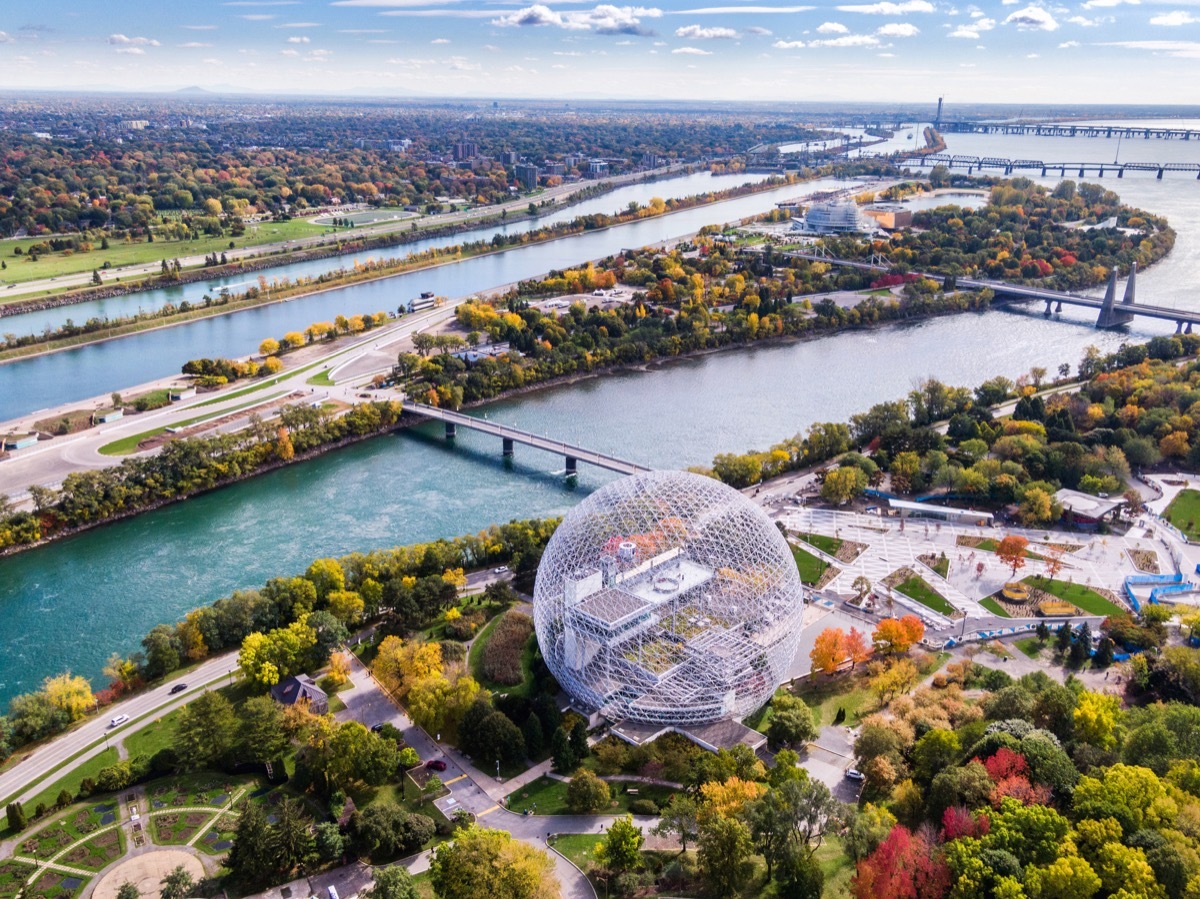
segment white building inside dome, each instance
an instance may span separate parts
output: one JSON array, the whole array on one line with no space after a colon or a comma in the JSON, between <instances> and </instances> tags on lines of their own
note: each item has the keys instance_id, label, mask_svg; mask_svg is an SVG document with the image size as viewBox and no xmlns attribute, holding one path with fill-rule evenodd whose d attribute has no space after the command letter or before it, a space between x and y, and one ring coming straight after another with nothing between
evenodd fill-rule
<instances>
[{"instance_id":1,"label":"white building inside dome","mask_svg":"<svg viewBox=\"0 0 1200 899\"><path fill-rule=\"evenodd\" d=\"M788 546L771 520L743 495L713 479L682 472L657 472L623 478L597 491L568 515L548 545L539 567L534 600L534 618L542 654L561 685L580 704L616 722L683 727L741 718L766 703L789 671L799 639L804 599L796 566Z\"/></svg>"},{"instance_id":2,"label":"white building inside dome","mask_svg":"<svg viewBox=\"0 0 1200 899\"><path fill-rule=\"evenodd\" d=\"M831 202L829 203L814 203L808 209L803 219L794 219L791 230L812 234L829 234L861 232L875 230L877 224L861 212L854 202Z\"/></svg>"}]
</instances>

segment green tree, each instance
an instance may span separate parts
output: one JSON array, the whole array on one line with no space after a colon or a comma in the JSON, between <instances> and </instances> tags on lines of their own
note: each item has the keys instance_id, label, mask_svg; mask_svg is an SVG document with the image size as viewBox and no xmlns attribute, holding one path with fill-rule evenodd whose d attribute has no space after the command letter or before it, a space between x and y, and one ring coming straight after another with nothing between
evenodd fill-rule
<instances>
[{"instance_id":1,"label":"green tree","mask_svg":"<svg viewBox=\"0 0 1200 899\"><path fill-rule=\"evenodd\" d=\"M778 886L776 895L781 899L821 899L824 887L824 875L819 863L813 856L793 846L789 846L780 860L776 876Z\"/></svg>"},{"instance_id":2,"label":"green tree","mask_svg":"<svg viewBox=\"0 0 1200 899\"><path fill-rule=\"evenodd\" d=\"M933 729L921 737L914 746L912 751L915 777L923 784L928 785L941 772L957 762L961 750L958 735L951 730Z\"/></svg>"},{"instance_id":3,"label":"green tree","mask_svg":"<svg viewBox=\"0 0 1200 899\"><path fill-rule=\"evenodd\" d=\"M850 466L831 470L826 475L820 490L820 497L828 502L838 505L842 505L859 495L866 489L868 482L866 474L859 467Z\"/></svg>"},{"instance_id":4,"label":"green tree","mask_svg":"<svg viewBox=\"0 0 1200 899\"><path fill-rule=\"evenodd\" d=\"M1044 867L1028 866L1025 871L1025 881L1026 891L1030 899L1092 899L1100 888L1101 880L1086 860L1076 855L1063 855Z\"/></svg>"},{"instance_id":5,"label":"green tree","mask_svg":"<svg viewBox=\"0 0 1200 899\"><path fill-rule=\"evenodd\" d=\"M24 830L27 825L27 818L22 805L20 801L13 801L8 804L6 809L8 828L12 833L18 833Z\"/></svg>"},{"instance_id":6,"label":"green tree","mask_svg":"<svg viewBox=\"0 0 1200 899\"><path fill-rule=\"evenodd\" d=\"M779 693L772 701L772 715L767 734L768 740L773 748L800 746L816 738L818 731L813 711L802 699L786 693Z\"/></svg>"},{"instance_id":7,"label":"green tree","mask_svg":"<svg viewBox=\"0 0 1200 899\"><path fill-rule=\"evenodd\" d=\"M627 815L618 819L611 824L605 837L596 848L596 858L609 872L618 873L635 869L641 865L640 851L644 841L643 830L633 825L631 816Z\"/></svg>"},{"instance_id":8,"label":"green tree","mask_svg":"<svg viewBox=\"0 0 1200 899\"><path fill-rule=\"evenodd\" d=\"M608 806L611 799L609 785L587 769L578 769L567 786L566 796L568 807L576 814L596 813Z\"/></svg>"},{"instance_id":9,"label":"green tree","mask_svg":"<svg viewBox=\"0 0 1200 899\"><path fill-rule=\"evenodd\" d=\"M273 829L277 869L285 873L302 864L314 854L315 846L312 831L312 819L305 813L303 804L297 799L286 799L276 807L277 820Z\"/></svg>"},{"instance_id":10,"label":"green tree","mask_svg":"<svg viewBox=\"0 0 1200 899\"><path fill-rule=\"evenodd\" d=\"M570 740L564 729L560 727L554 731L551 743L551 750L554 770L559 773L565 774L575 769L579 761L575 756L570 745Z\"/></svg>"},{"instance_id":11,"label":"green tree","mask_svg":"<svg viewBox=\"0 0 1200 899\"><path fill-rule=\"evenodd\" d=\"M896 817L885 807L868 802L855 814L845 837L845 846L851 858L856 861L865 859L885 840L897 823Z\"/></svg>"},{"instance_id":12,"label":"green tree","mask_svg":"<svg viewBox=\"0 0 1200 899\"><path fill-rule=\"evenodd\" d=\"M206 767L214 767L229 756L237 738L239 724L230 701L219 691L206 691L186 705L180 714L175 735L175 747L180 767L186 771Z\"/></svg>"},{"instance_id":13,"label":"green tree","mask_svg":"<svg viewBox=\"0 0 1200 899\"><path fill-rule=\"evenodd\" d=\"M337 861L345 855L345 839L338 824L334 822L324 822L316 825L314 835L314 846L318 859L324 863L332 863Z\"/></svg>"},{"instance_id":14,"label":"green tree","mask_svg":"<svg viewBox=\"0 0 1200 899\"><path fill-rule=\"evenodd\" d=\"M411 876L403 867L397 866L375 869L373 885L360 893L361 899L418 899L419 894Z\"/></svg>"},{"instance_id":15,"label":"green tree","mask_svg":"<svg viewBox=\"0 0 1200 899\"><path fill-rule=\"evenodd\" d=\"M280 758L288 747L289 741L285 728L282 708L270 696L255 696L247 700L240 709L238 732L239 758L260 762L267 762Z\"/></svg>"},{"instance_id":16,"label":"green tree","mask_svg":"<svg viewBox=\"0 0 1200 899\"><path fill-rule=\"evenodd\" d=\"M586 722L579 719L569 733L571 749L577 764L587 758L590 754L590 750L587 737L587 729Z\"/></svg>"},{"instance_id":17,"label":"green tree","mask_svg":"<svg viewBox=\"0 0 1200 899\"><path fill-rule=\"evenodd\" d=\"M161 889L160 893L161 899L185 899L194 891L196 884L192 876L182 864L172 870L161 882Z\"/></svg>"},{"instance_id":18,"label":"green tree","mask_svg":"<svg viewBox=\"0 0 1200 899\"><path fill-rule=\"evenodd\" d=\"M793 813L789 803L780 789L768 791L763 797L746 805L744 816L751 833L755 849L763 856L767 866L767 879L771 881L775 867L791 846Z\"/></svg>"},{"instance_id":19,"label":"green tree","mask_svg":"<svg viewBox=\"0 0 1200 899\"><path fill-rule=\"evenodd\" d=\"M547 899L558 894L559 886L553 872L553 864L546 854L530 845L516 840L507 832L482 828L475 824L456 833L454 842L441 844L434 851L430 865L430 879L436 896L440 899Z\"/></svg>"},{"instance_id":20,"label":"green tree","mask_svg":"<svg viewBox=\"0 0 1200 899\"><path fill-rule=\"evenodd\" d=\"M713 894L719 896L729 896L738 893L746 883L752 871L751 856L755 846L750 831L745 822L715 814L701 825L698 840L698 857L700 869L704 880Z\"/></svg>"},{"instance_id":21,"label":"green tree","mask_svg":"<svg viewBox=\"0 0 1200 899\"><path fill-rule=\"evenodd\" d=\"M117 899L139 899L140 892L136 884L126 881L118 888Z\"/></svg>"},{"instance_id":22,"label":"green tree","mask_svg":"<svg viewBox=\"0 0 1200 899\"><path fill-rule=\"evenodd\" d=\"M263 807L256 803L244 803L238 822L231 848L225 863L238 881L248 886L266 883L276 868L273 835Z\"/></svg>"},{"instance_id":23,"label":"green tree","mask_svg":"<svg viewBox=\"0 0 1200 899\"><path fill-rule=\"evenodd\" d=\"M698 835L699 810L696 800L684 793L676 793L671 796L667 806L662 812L659 823L655 826L653 833L658 836L667 837L671 835L677 835L681 844L681 853L686 852L689 842L694 842Z\"/></svg>"}]
</instances>

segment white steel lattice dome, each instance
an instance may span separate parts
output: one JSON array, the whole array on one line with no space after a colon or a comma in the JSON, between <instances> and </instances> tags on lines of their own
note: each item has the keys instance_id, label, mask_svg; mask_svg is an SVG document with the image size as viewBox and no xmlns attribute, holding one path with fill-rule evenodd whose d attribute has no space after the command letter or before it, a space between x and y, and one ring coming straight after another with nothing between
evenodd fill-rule
<instances>
[{"instance_id":1,"label":"white steel lattice dome","mask_svg":"<svg viewBox=\"0 0 1200 899\"><path fill-rule=\"evenodd\" d=\"M568 514L551 539L539 564L534 597L534 616L539 644L551 672L575 699L615 720L682 726L747 715L768 701L791 667L801 629L803 598L797 568L785 539L762 510L738 492L713 479L685 472L655 472L622 478L593 493Z\"/></svg>"}]
</instances>

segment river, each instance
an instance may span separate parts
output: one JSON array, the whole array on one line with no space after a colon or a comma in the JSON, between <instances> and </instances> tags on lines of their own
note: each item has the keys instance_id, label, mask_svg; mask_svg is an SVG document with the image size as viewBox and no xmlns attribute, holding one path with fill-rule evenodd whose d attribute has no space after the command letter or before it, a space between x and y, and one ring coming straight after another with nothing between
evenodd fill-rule
<instances>
[{"instance_id":1,"label":"river","mask_svg":"<svg viewBox=\"0 0 1200 899\"><path fill-rule=\"evenodd\" d=\"M392 310L425 291L458 297L612 254L628 247L638 247L695 232L705 225L733 221L770 210L775 204L807 193L844 188L854 182L824 178L799 185L794 184L705 206L548 242L521 247L424 270L213 317L78 348L17 361L0 366L0 421L178 373L183 363L194 358L253 354L264 338L306 328L311 322L332 320L336 315ZM330 260L279 267L266 273L269 278L312 274L332 268ZM744 182L745 175L717 177L694 174L686 193L699 193L701 184L732 186ZM630 198L640 195L642 202L662 194L662 182L619 190ZM121 299L153 308L163 305L164 297L155 294ZM53 312L79 322L92 315L83 305ZM603 202L606 211L619 209L620 196L608 195L588 203ZM490 238L491 229L471 234L471 239ZM579 212L573 209L550 217L572 218ZM440 241L449 245L463 240L463 236ZM8 318L0 326L9 331Z\"/></svg>"},{"instance_id":2,"label":"river","mask_svg":"<svg viewBox=\"0 0 1200 899\"><path fill-rule=\"evenodd\" d=\"M0 562L0 609L6 638L0 646L0 700L37 686L44 676L69 668L95 678L109 651L131 652L146 630L233 590L302 569L312 558L475 531L491 522L564 512L611 476L583 465L576 488L568 490L559 473L563 460L519 446L512 470L505 470L496 441L465 431L449 446L431 426L364 442L351 448ZM708 463L717 452L763 448L820 420L841 420L881 400L898 398L924 375L971 386L995 374L1018 375L1035 366L1075 365L1089 343L1106 350L1171 330L1171 325L1138 321L1125 332L1097 332L1085 310L1073 310L1048 323L1035 307L1028 312L995 310L687 359L547 390L475 410L490 417L664 468ZM1129 202L1168 216L1180 233L1176 249L1164 262L1139 276L1140 301L1200 309L1189 287L1200 281L1200 185L1190 179L1150 177L1104 180ZM1042 138L952 134L952 153L1033 157ZM348 288L338 309L377 308L391 281ZM583 249L597 234L555 242L558 266L602 253ZM252 329L256 339L281 328ZM440 270L449 273L484 259Z\"/></svg>"}]
</instances>

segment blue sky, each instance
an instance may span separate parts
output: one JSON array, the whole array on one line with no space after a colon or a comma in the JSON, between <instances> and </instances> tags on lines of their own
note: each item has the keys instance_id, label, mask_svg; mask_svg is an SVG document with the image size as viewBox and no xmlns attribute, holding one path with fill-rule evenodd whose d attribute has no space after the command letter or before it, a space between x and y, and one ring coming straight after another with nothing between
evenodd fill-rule
<instances>
[{"instance_id":1,"label":"blue sky","mask_svg":"<svg viewBox=\"0 0 1200 899\"><path fill-rule=\"evenodd\" d=\"M122 2L6 0L0 7L0 86L8 88L171 90L187 86L265 92L448 96L833 101L928 101L942 94L953 102L1194 103L1200 64L1200 0L1087 0L1065 4L1040 0L872 0L844 3L779 0L646 0L647 5L598 4L593 0L214 0Z\"/></svg>"}]
</instances>

